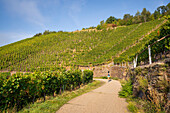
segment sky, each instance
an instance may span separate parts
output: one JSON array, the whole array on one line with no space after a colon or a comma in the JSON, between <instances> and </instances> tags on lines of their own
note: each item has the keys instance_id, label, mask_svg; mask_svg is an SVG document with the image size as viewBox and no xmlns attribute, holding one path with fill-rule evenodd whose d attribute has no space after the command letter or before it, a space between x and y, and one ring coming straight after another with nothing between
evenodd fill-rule
<instances>
[{"instance_id":1,"label":"sky","mask_svg":"<svg viewBox=\"0 0 170 113\"><path fill-rule=\"evenodd\" d=\"M108 17L113 16L117 18L123 18L124 14L128 14L135 15L138 9L141 13L144 7L152 13L156 10L157 7L168 4L170 0L0 0L0 47L4 45L18 41L23 39L32 37L37 33L42 33L46 30L53 31L70 31L81 30L82 28L86 28L92 26L97 26L102 20L106 20Z\"/></svg>"}]
</instances>

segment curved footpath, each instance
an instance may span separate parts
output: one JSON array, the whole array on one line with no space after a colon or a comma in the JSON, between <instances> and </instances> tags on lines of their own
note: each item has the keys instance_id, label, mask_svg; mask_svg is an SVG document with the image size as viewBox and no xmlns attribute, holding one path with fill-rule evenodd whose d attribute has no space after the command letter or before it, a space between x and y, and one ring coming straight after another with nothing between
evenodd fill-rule
<instances>
[{"instance_id":1,"label":"curved footpath","mask_svg":"<svg viewBox=\"0 0 170 113\"><path fill-rule=\"evenodd\" d=\"M120 91L121 85L119 81L113 80L109 82L105 79L94 79L96 80L100 80L106 82L104 85L92 91L75 98L70 101L66 104L61 107L56 113L126 113L128 112L127 108L127 104L125 101L125 99L121 98L118 97L118 92Z\"/></svg>"}]
</instances>

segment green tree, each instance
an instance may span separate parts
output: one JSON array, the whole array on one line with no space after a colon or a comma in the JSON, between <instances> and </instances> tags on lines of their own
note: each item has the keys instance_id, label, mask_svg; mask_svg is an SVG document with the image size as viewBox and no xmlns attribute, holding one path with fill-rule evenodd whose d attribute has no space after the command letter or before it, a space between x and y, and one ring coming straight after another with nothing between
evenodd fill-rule
<instances>
[{"instance_id":1,"label":"green tree","mask_svg":"<svg viewBox=\"0 0 170 113\"><path fill-rule=\"evenodd\" d=\"M155 14L152 14L149 19L150 20L155 20L154 15Z\"/></svg>"},{"instance_id":2,"label":"green tree","mask_svg":"<svg viewBox=\"0 0 170 113\"><path fill-rule=\"evenodd\" d=\"M50 33L49 30L45 30L43 34L46 35Z\"/></svg>"},{"instance_id":3,"label":"green tree","mask_svg":"<svg viewBox=\"0 0 170 113\"><path fill-rule=\"evenodd\" d=\"M118 20L114 17L110 16L106 21L107 24L110 24L116 20Z\"/></svg>"},{"instance_id":4,"label":"green tree","mask_svg":"<svg viewBox=\"0 0 170 113\"><path fill-rule=\"evenodd\" d=\"M118 19L117 22L117 26L121 25L120 24L121 19Z\"/></svg>"},{"instance_id":5,"label":"green tree","mask_svg":"<svg viewBox=\"0 0 170 113\"><path fill-rule=\"evenodd\" d=\"M156 11L152 14L154 14L154 18L157 19L158 19L160 15L159 11L155 10Z\"/></svg>"},{"instance_id":6,"label":"green tree","mask_svg":"<svg viewBox=\"0 0 170 113\"><path fill-rule=\"evenodd\" d=\"M146 18L148 22L149 20L151 15L150 11L147 11L146 14Z\"/></svg>"},{"instance_id":7,"label":"green tree","mask_svg":"<svg viewBox=\"0 0 170 113\"><path fill-rule=\"evenodd\" d=\"M118 21L116 19L113 23L112 21L112 24L117 25L118 25Z\"/></svg>"},{"instance_id":8,"label":"green tree","mask_svg":"<svg viewBox=\"0 0 170 113\"><path fill-rule=\"evenodd\" d=\"M123 19L126 23L126 25L131 25L132 23L133 15L127 14L125 14L123 18Z\"/></svg>"},{"instance_id":9,"label":"green tree","mask_svg":"<svg viewBox=\"0 0 170 113\"><path fill-rule=\"evenodd\" d=\"M164 5L157 8L157 9L161 15L165 15L165 13L167 10L167 9Z\"/></svg>"},{"instance_id":10,"label":"green tree","mask_svg":"<svg viewBox=\"0 0 170 113\"><path fill-rule=\"evenodd\" d=\"M141 22L141 14L138 10L137 12L132 20L132 22L136 24Z\"/></svg>"},{"instance_id":11,"label":"green tree","mask_svg":"<svg viewBox=\"0 0 170 113\"><path fill-rule=\"evenodd\" d=\"M166 6L166 15L170 15L170 4L169 2Z\"/></svg>"},{"instance_id":12,"label":"green tree","mask_svg":"<svg viewBox=\"0 0 170 113\"><path fill-rule=\"evenodd\" d=\"M102 26L104 25L104 21L103 19L100 23L101 27Z\"/></svg>"},{"instance_id":13,"label":"green tree","mask_svg":"<svg viewBox=\"0 0 170 113\"><path fill-rule=\"evenodd\" d=\"M102 28L102 26L101 25L97 25L96 29L99 30L103 29Z\"/></svg>"},{"instance_id":14,"label":"green tree","mask_svg":"<svg viewBox=\"0 0 170 113\"><path fill-rule=\"evenodd\" d=\"M144 22L148 21L151 14L150 12L145 9L147 8L143 8L143 10L141 14L142 15L142 19Z\"/></svg>"},{"instance_id":15,"label":"green tree","mask_svg":"<svg viewBox=\"0 0 170 113\"><path fill-rule=\"evenodd\" d=\"M41 36L43 34L41 33L36 33L38 34L34 35L34 37Z\"/></svg>"},{"instance_id":16,"label":"green tree","mask_svg":"<svg viewBox=\"0 0 170 113\"><path fill-rule=\"evenodd\" d=\"M129 14L125 14L123 18L123 20L127 21L133 17L133 16Z\"/></svg>"},{"instance_id":17,"label":"green tree","mask_svg":"<svg viewBox=\"0 0 170 113\"><path fill-rule=\"evenodd\" d=\"M126 23L124 20L120 19L118 21L119 25L125 25Z\"/></svg>"},{"instance_id":18,"label":"green tree","mask_svg":"<svg viewBox=\"0 0 170 113\"><path fill-rule=\"evenodd\" d=\"M138 11L137 12L135 15L136 16L139 21L140 19L141 13Z\"/></svg>"}]
</instances>

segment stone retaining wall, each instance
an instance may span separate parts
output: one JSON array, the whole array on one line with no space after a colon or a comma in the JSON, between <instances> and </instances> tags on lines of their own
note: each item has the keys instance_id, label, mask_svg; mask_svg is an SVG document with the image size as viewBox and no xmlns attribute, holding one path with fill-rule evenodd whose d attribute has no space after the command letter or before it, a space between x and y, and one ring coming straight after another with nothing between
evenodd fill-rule
<instances>
[{"instance_id":1,"label":"stone retaining wall","mask_svg":"<svg viewBox=\"0 0 170 113\"><path fill-rule=\"evenodd\" d=\"M121 79L125 77L123 76L126 76L126 67L116 66L102 66L98 67L95 67L93 71L94 73L94 77L98 77L107 76L108 74L108 70L109 72L111 77L116 77Z\"/></svg>"},{"instance_id":2,"label":"stone retaining wall","mask_svg":"<svg viewBox=\"0 0 170 113\"><path fill-rule=\"evenodd\" d=\"M138 67L134 69L131 69L128 75L132 80L133 84L133 93L136 97L140 97L140 98L149 100L151 102L155 105L157 110L163 109L168 113L170 113L170 59L166 59L163 63L157 63L146 66Z\"/></svg>"}]
</instances>

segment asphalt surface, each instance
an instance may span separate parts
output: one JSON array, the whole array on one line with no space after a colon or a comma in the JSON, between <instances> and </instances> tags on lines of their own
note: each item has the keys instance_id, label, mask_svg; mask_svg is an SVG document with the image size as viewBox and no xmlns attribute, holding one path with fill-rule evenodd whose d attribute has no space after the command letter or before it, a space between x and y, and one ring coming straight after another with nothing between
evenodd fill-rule
<instances>
[{"instance_id":1,"label":"asphalt surface","mask_svg":"<svg viewBox=\"0 0 170 113\"><path fill-rule=\"evenodd\" d=\"M60 108L56 113L126 113L128 112L127 108L127 104L125 101L125 99L121 98L118 97L118 92L120 91L121 87L121 85L119 81L113 80L109 82L105 79L97 79L95 80L100 80L106 82L104 85L92 91L77 97L71 100Z\"/></svg>"}]
</instances>

